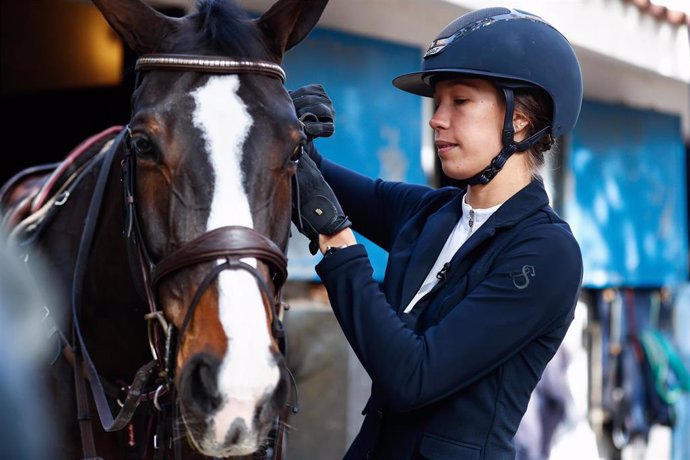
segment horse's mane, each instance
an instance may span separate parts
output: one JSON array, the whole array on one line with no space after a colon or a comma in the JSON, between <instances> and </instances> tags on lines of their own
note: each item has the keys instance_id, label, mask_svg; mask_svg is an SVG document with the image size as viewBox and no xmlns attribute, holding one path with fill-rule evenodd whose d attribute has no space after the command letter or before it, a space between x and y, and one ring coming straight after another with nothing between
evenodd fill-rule
<instances>
[{"instance_id":1,"label":"horse's mane","mask_svg":"<svg viewBox=\"0 0 690 460\"><path fill-rule=\"evenodd\" d=\"M197 12L189 17L196 25L190 35L182 38L178 42L190 52L199 52L203 50L238 57L247 57L257 54L256 45L262 43L258 30L250 23L252 19L246 11L240 7L232 0L198 0L197 5Z\"/></svg>"}]
</instances>

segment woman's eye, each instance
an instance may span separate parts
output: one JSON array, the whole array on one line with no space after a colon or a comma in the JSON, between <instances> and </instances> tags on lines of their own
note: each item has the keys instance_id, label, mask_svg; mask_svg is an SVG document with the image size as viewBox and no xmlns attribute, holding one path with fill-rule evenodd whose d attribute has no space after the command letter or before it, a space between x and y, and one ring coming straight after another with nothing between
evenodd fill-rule
<instances>
[{"instance_id":1,"label":"woman's eye","mask_svg":"<svg viewBox=\"0 0 690 460\"><path fill-rule=\"evenodd\" d=\"M461 105L468 101L467 100L467 99L460 98L456 98L455 100L454 98L454 104L457 105Z\"/></svg>"}]
</instances>

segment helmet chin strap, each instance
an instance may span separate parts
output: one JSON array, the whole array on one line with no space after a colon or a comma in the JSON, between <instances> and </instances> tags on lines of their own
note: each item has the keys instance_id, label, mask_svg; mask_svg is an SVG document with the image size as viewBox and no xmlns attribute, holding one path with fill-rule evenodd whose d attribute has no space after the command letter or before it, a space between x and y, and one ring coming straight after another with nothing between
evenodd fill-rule
<instances>
[{"instance_id":1,"label":"helmet chin strap","mask_svg":"<svg viewBox=\"0 0 690 460\"><path fill-rule=\"evenodd\" d=\"M489 183L498 173L503 167L508 159L513 153L527 150L539 141L552 127L549 125L521 142L516 143L514 139L513 119L514 109L514 97L513 88L501 87L505 98L506 108L502 133L502 140L503 148L491 161L489 165L481 171L470 178L458 181L461 187L472 185L484 185Z\"/></svg>"}]
</instances>

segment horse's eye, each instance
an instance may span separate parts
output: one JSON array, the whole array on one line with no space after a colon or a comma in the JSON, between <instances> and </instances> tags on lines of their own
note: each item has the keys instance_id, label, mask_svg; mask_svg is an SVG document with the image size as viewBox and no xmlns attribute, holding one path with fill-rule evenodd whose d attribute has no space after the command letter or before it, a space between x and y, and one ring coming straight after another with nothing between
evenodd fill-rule
<instances>
[{"instance_id":1,"label":"horse's eye","mask_svg":"<svg viewBox=\"0 0 690 460\"><path fill-rule=\"evenodd\" d=\"M304 151L304 144L299 143L293 151L290 157L290 162L293 163L297 163L302 156Z\"/></svg>"},{"instance_id":2,"label":"horse's eye","mask_svg":"<svg viewBox=\"0 0 690 460\"><path fill-rule=\"evenodd\" d=\"M153 144L151 140L147 135L141 134L134 134L131 139L131 147L134 153L138 156L152 156L153 148Z\"/></svg>"}]
</instances>

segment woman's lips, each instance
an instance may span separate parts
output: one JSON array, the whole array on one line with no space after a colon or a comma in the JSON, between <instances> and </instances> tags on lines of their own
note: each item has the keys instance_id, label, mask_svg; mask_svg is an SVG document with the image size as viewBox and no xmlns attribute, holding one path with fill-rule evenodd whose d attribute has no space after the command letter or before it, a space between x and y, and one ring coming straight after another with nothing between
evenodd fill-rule
<instances>
[{"instance_id":1,"label":"woman's lips","mask_svg":"<svg viewBox=\"0 0 690 460\"><path fill-rule=\"evenodd\" d=\"M444 141L437 140L435 143L438 155L442 156L450 151L458 145Z\"/></svg>"}]
</instances>

